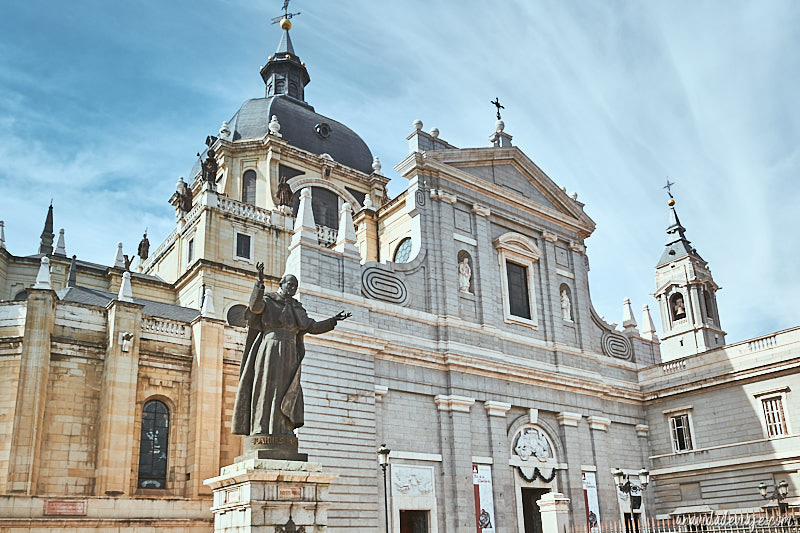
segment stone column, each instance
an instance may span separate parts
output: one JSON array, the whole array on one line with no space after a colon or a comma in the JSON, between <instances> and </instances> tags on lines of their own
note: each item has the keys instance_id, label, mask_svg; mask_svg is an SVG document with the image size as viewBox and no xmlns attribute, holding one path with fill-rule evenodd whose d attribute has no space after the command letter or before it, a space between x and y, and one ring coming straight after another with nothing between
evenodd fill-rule
<instances>
[{"instance_id":1,"label":"stone column","mask_svg":"<svg viewBox=\"0 0 800 533\"><path fill-rule=\"evenodd\" d=\"M540 509L542 525L542 533L563 533L567 531L570 525L569 514L569 507L570 499L557 492L551 492L545 494L536 502Z\"/></svg>"},{"instance_id":2,"label":"stone column","mask_svg":"<svg viewBox=\"0 0 800 533\"><path fill-rule=\"evenodd\" d=\"M97 496L130 494L133 483L131 474L136 462L132 456L137 437L134 433L136 410L140 337L143 305L114 299L107 307L107 327L108 335L101 388L97 452L97 479L94 492Z\"/></svg>"},{"instance_id":3,"label":"stone column","mask_svg":"<svg viewBox=\"0 0 800 533\"><path fill-rule=\"evenodd\" d=\"M356 235L361 258L362 262L375 262L379 260L378 253L378 234L377 219L374 209L366 207L358 212L353 219L357 227Z\"/></svg>"},{"instance_id":4,"label":"stone column","mask_svg":"<svg viewBox=\"0 0 800 533\"><path fill-rule=\"evenodd\" d=\"M7 489L11 493L35 494L38 478L39 460L50 365L50 343L54 322L56 295L51 289L36 289L32 288L27 290L27 306L24 335L22 343L16 399L10 450Z\"/></svg>"},{"instance_id":5,"label":"stone column","mask_svg":"<svg viewBox=\"0 0 800 533\"><path fill-rule=\"evenodd\" d=\"M597 416L590 416L587 420L589 424L592 442L593 456L596 468L596 477L597 489L601 518L614 516L617 508L617 492L610 474L611 468L609 457L613 452L609 447L607 432L611 422L609 418Z\"/></svg>"},{"instance_id":6,"label":"stone column","mask_svg":"<svg viewBox=\"0 0 800 533\"><path fill-rule=\"evenodd\" d=\"M495 504L495 520L494 529L495 533L502 533L515 531L515 519L514 506L506 503L515 501L514 471L509 466L509 451L510 445L507 432L507 423L506 416L511 407L511 403L496 401L485 401L484 406L488 416L489 433L493 465L492 473L493 481L493 493Z\"/></svg>"},{"instance_id":7,"label":"stone column","mask_svg":"<svg viewBox=\"0 0 800 533\"><path fill-rule=\"evenodd\" d=\"M465 533L474 533L476 526L475 521L474 484L473 486L470 409L476 400L472 398L457 396L436 395L435 401L440 412L442 442L443 469L445 480L450 479L449 486L442 487L446 490L446 521L449 531Z\"/></svg>"},{"instance_id":8,"label":"stone column","mask_svg":"<svg viewBox=\"0 0 800 533\"><path fill-rule=\"evenodd\" d=\"M218 319L199 317L192 322L192 343L193 361L191 375L191 390L189 427L191 438L187 457L190 474L190 492L192 496L207 495L211 493L211 489L203 484L203 480L217 475L220 471L220 421L222 416L224 323Z\"/></svg>"},{"instance_id":9,"label":"stone column","mask_svg":"<svg viewBox=\"0 0 800 533\"><path fill-rule=\"evenodd\" d=\"M566 486L562 488L572 501L572 517L581 523L586 514L583 493L581 464L582 458L581 440L578 427L582 415L570 412L562 412L556 415L561 428L561 440L564 445L568 467L566 474Z\"/></svg>"}]
</instances>

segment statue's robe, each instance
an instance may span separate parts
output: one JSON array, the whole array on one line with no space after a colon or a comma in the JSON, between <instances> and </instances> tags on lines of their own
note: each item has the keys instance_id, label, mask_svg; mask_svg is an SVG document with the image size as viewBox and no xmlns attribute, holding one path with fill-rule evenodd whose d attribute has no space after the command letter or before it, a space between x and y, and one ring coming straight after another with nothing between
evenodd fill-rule
<instances>
[{"instance_id":1,"label":"statue's robe","mask_svg":"<svg viewBox=\"0 0 800 533\"><path fill-rule=\"evenodd\" d=\"M300 376L301 363L305 354L303 335L324 333L333 330L337 321L333 318L317 322L310 319L301 304L292 298L283 298L279 293L264 293L264 283L257 283L252 293L248 309L248 333L240 370L240 379L235 401L231 433L245 435L290 434L304 424L304 407Z\"/></svg>"}]
</instances>

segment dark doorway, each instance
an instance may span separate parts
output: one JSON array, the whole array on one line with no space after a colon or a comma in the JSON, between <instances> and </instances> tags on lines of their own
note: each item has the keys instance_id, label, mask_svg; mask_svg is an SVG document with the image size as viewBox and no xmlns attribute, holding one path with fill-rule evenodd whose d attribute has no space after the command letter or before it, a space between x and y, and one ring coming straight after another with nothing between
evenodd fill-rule
<instances>
[{"instance_id":1,"label":"dark doorway","mask_svg":"<svg viewBox=\"0 0 800 533\"><path fill-rule=\"evenodd\" d=\"M428 533L428 510L400 510L400 533Z\"/></svg>"},{"instance_id":2,"label":"dark doorway","mask_svg":"<svg viewBox=\"0 0 800 533\"><path fill-rule=\"evenodd\" d=\"M540 510L536 502L546 493L551 492L547 489L522 488L522 500L524 524L524 533L542 533L542 524Z\"/></svg>"}]
</instances>

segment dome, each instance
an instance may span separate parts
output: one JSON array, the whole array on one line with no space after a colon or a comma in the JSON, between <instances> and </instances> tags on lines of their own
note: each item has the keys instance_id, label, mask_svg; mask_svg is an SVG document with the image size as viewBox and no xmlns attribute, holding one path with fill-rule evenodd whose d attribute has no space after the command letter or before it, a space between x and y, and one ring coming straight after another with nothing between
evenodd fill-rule
<instances>
[{"instance_id":1,"label":"dome","mask_svg":"<svg viewBox=\"0 0 800 533\"><path fill-rule=\"evenodd\" d=\"M372 173L373 157L365 142L353 131L339 122L314 112L313 107L290 97L281 95L266 98L252 99L245 102L229 122L233 140L261 138L267 134L269 121L274 114L280 123L280 134L290 145L318 155L326 153L339 163L368 174Z\"/></svg>"}]
</instances>

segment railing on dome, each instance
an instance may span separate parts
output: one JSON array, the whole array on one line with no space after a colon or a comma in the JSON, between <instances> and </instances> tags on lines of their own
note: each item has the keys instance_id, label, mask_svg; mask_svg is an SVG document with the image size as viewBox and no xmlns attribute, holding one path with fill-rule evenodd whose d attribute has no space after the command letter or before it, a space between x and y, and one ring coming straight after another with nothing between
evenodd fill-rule
<instances>
[{"instance_id":1,"label":"railing on dome","mask_svg":"<svg viewBox=\"0 0 800 533\"><path fill-rule=\"evenodd\" d=\"M800 511L796 508L791 508L784 514L780 514L776 508L757 510L727 510L673 514L654 518L610 520L599 522L590 527L585 523L571 524L568 533L764 533L800 533Z\"/></svg>"},{"instance_id":2,"label":"railing on dome","mask_svg":"<svg viewBox=\"0 0 800 533\"><path fill-rule=\"evenodd\" d=\"M249 220L265 224L269 224L271 219L271 211L267 209L262 208L249 204L240 202L224 196L218 195L218 208L224 212Z\"/></svg>"},{"instance_id":3,"label":"railing on dome","mask_svg":"<svg viewBox=\"0 0 800 533\"><path fill-rule=\"evenodd\" d=\"M330 248L334 246L337 240L338 233L338 229L336 229L321 225L316 225L317 237L320 245L325 246Z\"/></svg>"}]
</instances>

